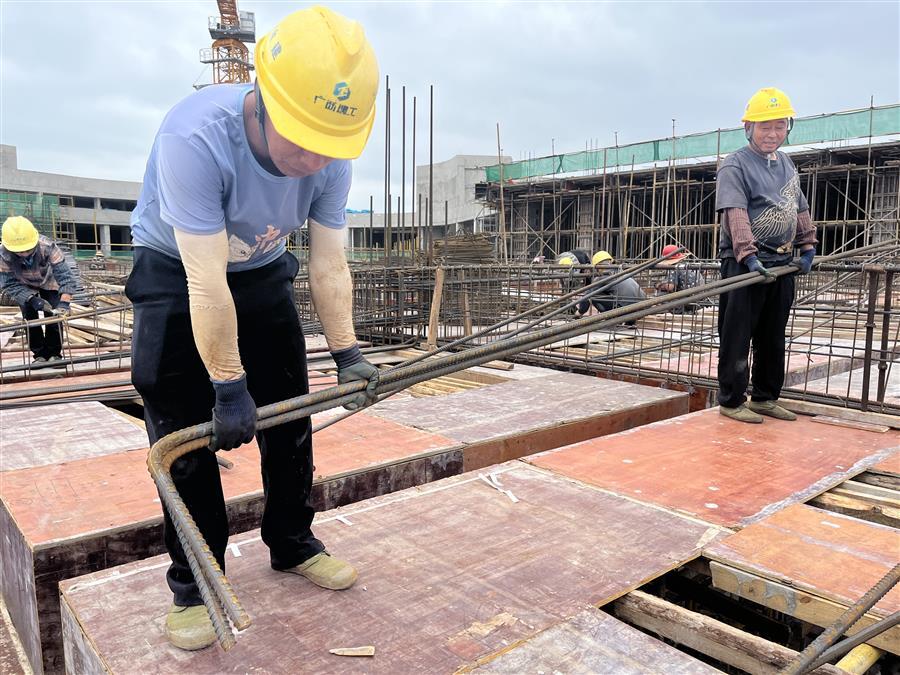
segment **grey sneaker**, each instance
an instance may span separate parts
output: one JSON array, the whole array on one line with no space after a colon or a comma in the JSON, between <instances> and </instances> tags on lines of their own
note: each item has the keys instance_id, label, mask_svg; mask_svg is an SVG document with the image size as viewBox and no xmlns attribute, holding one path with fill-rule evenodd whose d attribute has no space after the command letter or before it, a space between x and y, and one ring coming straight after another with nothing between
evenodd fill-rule
<instances>
[{"instance_id":1,"label":"grey sneaker","mask_svg":"<svg viewBox=\"0 0 900 675\"><path fill-rule=\"evenodd\" d=\"M47 358L40 356L33 358L33 363L38 364L45 363L47 362Z\"/></svg>"},{"instance_id":2,"label":"grey sneaker","mask_svg":"<svg viewBox=\"0 0 900 675\"><path fill-rule=\"evenodd\" d=\"M763 422L763 418L758 414L749 409L744 403L736 408L730 408L723 406L718 407L720 414L734 420L747 423L758 424Z\"/></svg>"},{"instance_id":3,"label":"grey sneaker","mask_svg":"<svg viewBox=\"0 0 900 675\"><path fill-rule=\"evenodd\" d=\"M49 362L54 362L61 361L62 357L58 355L54 355L56 356L51 356L46 360Z\"/></svg>"},{"instance_id":4,"label":"grey sneaker","mask_svg":"<svg viewBox=\"0 0 900 675\"><path fill-rule=\"evenodd\" d=\"M761 401L763 402L750 401L748 404L749 409L756 413L787 421L795 421L797 418L796 414L780 406L774 401Z\"/></svg>"}]
</instances>

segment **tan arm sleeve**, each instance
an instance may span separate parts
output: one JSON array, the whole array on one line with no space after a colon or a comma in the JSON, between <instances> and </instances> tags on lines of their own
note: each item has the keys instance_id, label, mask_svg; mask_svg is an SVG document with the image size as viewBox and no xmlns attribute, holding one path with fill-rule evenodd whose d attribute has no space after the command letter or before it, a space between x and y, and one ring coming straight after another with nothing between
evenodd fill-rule
<instances>
[{"instance_id":1,"label":"tan arm sleeve","mask_svg":"<svg viewBox=\"0 0 900 675\"><path fill-rule=\"evenodd\" d=\"M226 278L229 247L226 231L210 235L189 234L175 229L175 237L187 277L192 328L195 344L211 379L218 381L237 380L244 374L238 350L236 309Z\"/></svg>"},{"instance_id":2,"label":"tan arm sleeve","mask_svg":"<svg viewBox=\"0 0 900 675\"><path fill-rule=\"evenodd\" d=\"M354 346L356 341L352 315L352 281L344 249L345 230L329 228L309 219L310 244L309 265L310 290L317 314L322 324L326 340L331 351L335 351Z\"/></svg>"}]
</instances>

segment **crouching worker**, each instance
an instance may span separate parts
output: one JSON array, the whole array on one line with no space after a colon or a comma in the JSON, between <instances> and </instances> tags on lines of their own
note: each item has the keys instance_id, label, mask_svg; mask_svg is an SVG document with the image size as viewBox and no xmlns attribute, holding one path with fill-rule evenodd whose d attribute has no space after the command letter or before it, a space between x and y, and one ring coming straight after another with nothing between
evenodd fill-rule
<instances>
[{"instance_id":1,"label":"crouching worker","mask_svg":"<svg viewBox=\"0 0 900 675\"><path fill-rule=\"evenodd\" d=\"M689 253L683 252L675 253L679 248L676 244L665 245L660 255L669 257L658 263L657 267L666 270L666 276L664 280L656 284L655 288L658 294L662 295L677 292L704 285L705 281L700 271L688 268L684 261ZM675 315L684 313L693 314L701 307L695 303L689 303L682 306L668 310Z\"/></svg>"},{"instance_id":2,"label":"crouching worker","mask_svg":"<svg viewBox=\"0 0 900 675\"><path fill-rule=\"evenodd\" d=\"M0 292L4 292L19 305L24 320L37 320L41 311L45 318L58 314L69 314L72 297L76 289L76 281L58 245L46 236L42 236L27 217L14 216L6 219L2 226L2 245L0 249ZM45 326L28 326L28 339L34 363L61 361L62 345L60 323L52 323Z\"/></svg>"},{"instance_id":3,"label":"crouching worker","mask_svg":"<svg viewBox=\"0 0 900 675\"><path fill-rule=\"evenodd\" d=\"M616 282L612 286L583 299L577 306L577 317L586 316L589 312L592 305L600 313L636 303L647 298L636 279L629 277ZM591 263L594 269L594 273L590 283L596 283L611 275L614 270L609 266L614 262L614 258L606 250L599 250L592 256ZM636 321L627 321L625 325L634 326Z\"/></svg>"},{"instance_id":4,"label":"crouching worker","mask_svg":"<svg viewBox=\"0 0 900 675\"><path fill-rule=\"evenodd\" d=\"M132 350L132 381L143 399L150 443L186 427L213 420L212 450L230 450L257 438L266 500L260 530L274 569L299 576L332 591L349 588L358 578L353 565L330 555L311 530L314 512L309 499L313 475L312 434L308 417L257 432L257 407L308 394L306 348L292 288L299 261L285 249L285 237L308 222L310 243L308 276L312 297L342 383L366 382L350 408L365 406L375 399L379 371L364 359L357 345L352 320L352 282L344 251L346 206L351 180L351 162L362 153L372 128L379 75L376 58L360 24L320 6L291 13L256 45L257 84L210 85L185 98L167 114L156 136L131 224L135 249L134 267L125 289L135 311ZM195 451L177 460L170 470L176 486L223 571L228 525L219 471L213 452ZM166 579L175 599L166 619L166 633L173 646L193 651L211 645L217 639L169 515L164 514L164 536L171 562Z\"/></svg>"},{"instance_id":5,"label":"crouching worker","mask_svg":"<svg viewBox=\"0 0 900 675\"><path fill-rule=\"evenodd\" d=\"M793 263L804 274L809 272L815 255L816 231L811 221L808 203L801 189L797 171L790 157L777 149L786 141L795 113L788 97L777 88L759 90L748 102L743 119L748 145L727 156L717 174L716 206L723 223L720 242L721 277L725 279L754 271L766 277L768 282L731 291L720 296L718 317L719 345L718 377L720 413L728 417L747 423L762 423L762 414L784 420L796 420L796 415L778 404L785 368L785 331L794 297L794 274L774 276L770 270ZM751 401L746 404L746 392L750 375L748 360L751 342L753 353ZM800 258L794 259L794 249L800 249Z\"/></svg>"}]
</instances>

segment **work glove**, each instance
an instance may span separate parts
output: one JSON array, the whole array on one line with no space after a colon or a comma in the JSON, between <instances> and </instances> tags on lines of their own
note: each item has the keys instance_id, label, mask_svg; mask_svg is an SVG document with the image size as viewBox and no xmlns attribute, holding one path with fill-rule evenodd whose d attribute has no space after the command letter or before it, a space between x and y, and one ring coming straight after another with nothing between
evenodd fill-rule
<instances>
[{"instance_id":1,"label":"work glove","mask_svg":"<svg viewBox=\"0 0 900 675\"><path fill-rule=\"evenodd\" d=\"M765 277L767 281L776 279L776 275L771 271L762 265L762 264L755 255L751 255L745 258L744 263L750 271L758 273Z\"/></svg>"},{"instance_id":2,"label":"work glove","mask_svg":"<svg viewBox=\"0 0 900 675\"><path fill-rule=\"evenodd\" d=\"M231 450L251 441L256 431L257 417L256 405L247 389L246 373L240 379L228 381L212 381L216 399L213 411L213 434L210 446L212 450Z\"/></svg>"},{"instance_id":3,"label":"work glove","mask_svg":"<svg viewBox=\"0 0 900 675\"><path fill-rule=\"evenodd\" d=\"M66 301L60 301L56 307L55 312L57 315L68 316L70 315L71 311L70 303Z\"/></svg>"},{"instance_id":4,"label":"work glove","mask_svg":"<svg viewBox=\"0 0 900 675\"><path fill-rule=\"evenodd\" d=\"M353 382L364 381L369 382L364 390L359 392L351 402L345 404L344 408L348 410L358 410L374 403L377 398L376 390L379 380L379 372L377 368L365 360L357 345L355 345L349 348L330 352L338 368L338 384L345 384Z\"/></svg>"},{"instance_id":5,"label":"work glove","mask_svg":"<svg viewBox=\"0 0 900 675\"><path fill-rule=\"evenodd\" d=\"M799 258L793 261L792 264L794 266L799 270L799 274L804 275L809 273L815 256L815 249L811 248L802 252Z\"/></svg>"},{"instance_id":6,"label":"work glove","mask_svg":"<svg viewBox=\"0 0 900 675\"><path fill-rule=\"evenodd\" d=\"M28 304L36 311L42 311L48 314L53 314L54 310L51 304L40 296L36 294L29 299Z\"/></svg>"}]
</instances>

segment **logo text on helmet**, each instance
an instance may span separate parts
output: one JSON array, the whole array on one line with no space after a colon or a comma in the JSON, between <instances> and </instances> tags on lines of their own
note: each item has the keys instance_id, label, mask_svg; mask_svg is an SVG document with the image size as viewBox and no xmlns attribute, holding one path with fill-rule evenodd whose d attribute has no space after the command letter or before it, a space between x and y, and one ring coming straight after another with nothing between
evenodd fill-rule
<instances>
[{"instance_id":1,"label":"logo text on helmet","mask_svg":"<svg viewBox=\"0 0 900 675\"><path fill-rule=\"evenodd\" d=\"M273 46L271 50L271 56L273 60L281 53L282 49L280 42L276 42Z\"/></svg>"},{"instance_id":2,"label":"logo text on helmet","mask_svg":"<svg viewBox=\"0 0 900 675\"><path fill-rule=\"evenodd\" d=\"M349 86L346 82L339 82L334 85L333 92L333 98L320 95L315 96L313 102L316 105L321 105L327 110L344 116L355 117L358 111L357 107L339 102L349 98L351 93Z\"/></svg>"},{"instance_id":3,"label":"logo text on helmet","mask_svg":"<svg viewBox=\"0 0 900 675\"><path fill-rule=\"evenodd\" d=\"M338 101L343 101L350 97L350 89L347 83L342 81L337 83L334 85L333 94Z\"/></svg>"}]
</instances>

